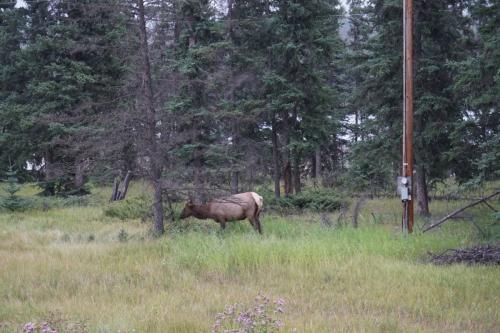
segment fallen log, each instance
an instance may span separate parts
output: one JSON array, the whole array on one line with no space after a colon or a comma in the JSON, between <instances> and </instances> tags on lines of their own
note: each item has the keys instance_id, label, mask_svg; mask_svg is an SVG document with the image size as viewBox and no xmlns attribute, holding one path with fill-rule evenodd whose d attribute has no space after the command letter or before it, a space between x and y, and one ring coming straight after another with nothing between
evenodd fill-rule
<instances>
[{"instance_id":1,"label":"fallen log","mask_svg":"<svg viewBox=\"0 0 500 333\"><path fill-rule=\"evenodd\" d=\"M426 232L442 224L449 219L463 211L478 204L485 202L490 199L491 199L499 194L500 194L500 190L497 190L496 192L488 196L475 201L451 213L444 217L438 221L432 224L423 230L423 232Z\"/></svg>"}]
</instances>

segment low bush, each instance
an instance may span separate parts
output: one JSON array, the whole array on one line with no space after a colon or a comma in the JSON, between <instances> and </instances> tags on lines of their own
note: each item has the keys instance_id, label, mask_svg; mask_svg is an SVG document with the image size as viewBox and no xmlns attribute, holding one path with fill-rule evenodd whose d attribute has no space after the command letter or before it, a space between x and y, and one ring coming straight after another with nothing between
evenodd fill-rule
<instances>
[{"instance_id":1,"label":"low bush","mask_svg":"<svg viewBox=\"0 0 500 333\"><path fill-rule=\"evenodd\" d=\"M14 211L23 211L27 210L32 207L34 203L31 199L23 197L15 196L9 196L7 197L0 197L0 211L4 210L13 212Z\"/></svg>"},{"instance_id":2,"label":"low bush","mask_svg":"<svg viewBox=\"0 0 500 333\"><path fill-rule=\"evenodd\" d=\"M123 220L134 219L141 219L151 215L151 208L152 202L150 198L146 196L140 196L119 201L115 201L108 204L103 210L105 216L116 218Z\"/></svg>"},{"instance_id":3,"label":"low bush","mask_svg":"<svg viewBox=\"0 0 500 333\"><path fill-rule=\"evenodd\" d=\"M340 209L345 202L341 199L339 194L331 190L313 190L309 191L304 191L295 195L287 197L282 197L278 199L268 195L265 199L265 206L270 209L284 213L288 212L299 211L330 212Z\"/></svg>"}]
</instances>

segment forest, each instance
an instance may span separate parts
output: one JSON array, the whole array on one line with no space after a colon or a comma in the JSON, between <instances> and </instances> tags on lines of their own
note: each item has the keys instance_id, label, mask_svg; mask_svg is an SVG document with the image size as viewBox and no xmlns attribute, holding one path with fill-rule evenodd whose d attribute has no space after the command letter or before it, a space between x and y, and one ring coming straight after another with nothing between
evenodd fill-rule
<instances>
[{"instance_id":1,"label":"forest","mask_svg":"<svg viewBox=\"0 0 500 333\"><path fill-rule=\"evenodd\" d=\"M430 267L422 257L455 248L499 241L498 195L427 234L421 232L432 221L500 189L500 2L493 0L413 0L414 166L413 188L417 228L414 236L401 236L401 201L396 193L397 177L402 175L403 114L403 0L0 0L0 267L0 332L149 332L226 332L223 327L238 332L464 331L491 332L500 328L500 314L494 305L499 299L498 267ZM264 197L263 236L254 233L249 226L238 221L221 231L214 222L178 219L185 202L205 203L217 197L252 191ZM262 319L263 326L235 330L246 320L231 318L241 302L253 304L261 311L249 317ZM284 318L278 318L286 299ZM411 287L403 282L418 279Z\"/></svg>"},{"instance_id":2,"label":"forest","mask_svg":"<svg viewBox=\"0 0 500 333\"><path fill-rule=\"evenodd\" d=\"M8 1L1 5L0 146L0 170L5 174L11 166L23 181L37 181L46 195L85 193L86 182L112 183L114 178L131 171L135 178L149 178L159 207L167 191L174 195L182 189L197 200L204 201L214 188L235 192L252 189L260 184L273 182L275 197L300 193L304 184L321 184L326 187L342 186L353 191L392 192L401 169L402 103L402 1L350 1L346 8L336 1L143 1L99 1L27 1L24 7ZM420 214L428 214L428 188L451 176L461 183L476 183L497 178L500 174L499 101L500 97L499 8L495 1L419 1L415 3L415 184ZM164 230L160 207L154 213L158 231Z\"/></svg>"}]
</instances>

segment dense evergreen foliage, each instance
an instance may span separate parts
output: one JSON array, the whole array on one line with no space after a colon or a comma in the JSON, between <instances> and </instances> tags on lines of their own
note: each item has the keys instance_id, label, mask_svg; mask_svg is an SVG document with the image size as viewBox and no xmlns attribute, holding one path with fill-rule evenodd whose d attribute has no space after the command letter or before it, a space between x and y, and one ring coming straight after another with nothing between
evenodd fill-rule
<instances>
[{"instance_id":1,"label":"dense evergreen foliage","mask_svg":"<svg viewBox=\"0 0 500 333\"><path fill-rule=\"evenodd\" d=\"M168 0L32 1L17 7L11 2L0 6L0 170L7 170L10 161L25 167L18 172L22 180L38 180L47 195L84 193L86 180L107 181L130 170L137 177L148 177L154 185L156 205L184 189L197 200L205 200L217 190L237 192L273 181L275 198L299 193L308 182L329 187L343 185L354 191L393 191L395 177L399 174L402 124L402 2L393 0L348 1L347 9L337 0L265 0L249 1ZM453 174L460 182L477 183L500 176L499 98L500 94L500 9L497 2L485 0L415 2L415 177L421 212L426 215L427 187Z\"/></svg>"},{"instance_id":2,"label":"dense evergreen foliage","mask_svg":"<svg viewBox=\"0 0 500 333\"><path fill-rule=\"evenodd\" d=\"M20 186L17 177L17 172L12 169L14 168L10 167L6 173L7 178L5 188L3 189L8 195L4 198L0 199L0 208L6 209L10 211L22 210L26 207L27 203L24 199L19 197L16 193L20 191Z\"/></svg>"}]
</instances>

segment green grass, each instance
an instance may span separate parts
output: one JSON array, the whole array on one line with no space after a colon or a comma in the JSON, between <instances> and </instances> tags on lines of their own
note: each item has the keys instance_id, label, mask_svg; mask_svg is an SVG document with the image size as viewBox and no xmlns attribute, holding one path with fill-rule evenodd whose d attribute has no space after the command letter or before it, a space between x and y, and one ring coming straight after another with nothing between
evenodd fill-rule
<instances>
[{"instance_id":1,"label":"green grass","mask_svg":"<svg viewBox=\"0 0 500 333\"><path fill-rule=\"evenodd\" d=\"M216 316L226 305L238 302L249 304L260 291L272 298L282 297L287 300L284 331L311 332L494 332L500 330L500 278L500 267L470 267L462 265L439 267L423 262L428 253L481 242L477 230L466 221L451 221L438 230L423 234L417 229L413 236L402 236L399 228L400 202L389 199L368 201L360 215L360 228L356 230L337 222L338 213L329 215L334 227L328 228L321 225L319 215L309 214L282 217L268 213L263 216L264 237L256 234L247 222L233 223L222 233L214 222L189 220L171 230L167 236L157 239L150 238L150 222L142 223L139 219L123 221L103 215L108 189L94 189L93 203L85 207L67 207L0 214L0 332L15 332L26 322L43 320L55 312L71 321L85 320L91 332L209 332ZM436 215L441 215L464 203L432 202L431 209ZM490 213L484 206L472 210L480 224L485 227L491 222ZM123 228L128 236L126 242L120 242L118 235ZM131 193L139 196L141 188L137 187Z\"/></svg>"}]
</instances>

